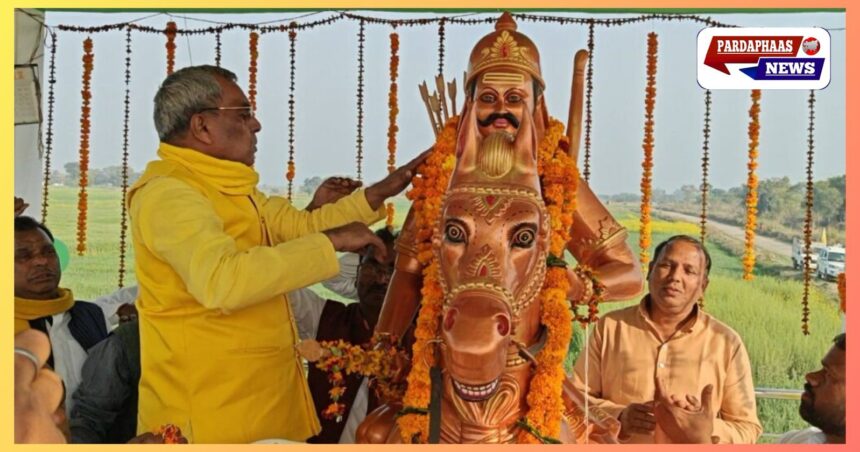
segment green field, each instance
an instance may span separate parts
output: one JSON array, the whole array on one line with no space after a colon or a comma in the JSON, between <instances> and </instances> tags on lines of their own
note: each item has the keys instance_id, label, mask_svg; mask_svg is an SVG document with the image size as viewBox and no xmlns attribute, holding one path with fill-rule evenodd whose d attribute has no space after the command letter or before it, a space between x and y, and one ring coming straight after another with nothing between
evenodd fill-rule
<instances>
[{"instance_id":1,"label":"green field","mask_svg":"<svg viewBox=\"0 0 860 452\"><path fill-rule=\"evenodd\" d=\"M820 368L819 361L829 348L832 337L841 331L842 323L833 291L814 287L810 302L811 316L809 337L801 334L801 310L802 282L796 277L784 276L787 261L776 259L765 260L757 268L757 278L748 282L741 279L742 268L739 257L717 237L708 244L713 260L710 285L706 295L706 309L738 332L742 337L750 354L756 387L802 389L804 373ZM73 255L63 277L63 285L73 289L78 299L91 299L117 289L121 202L119 188L97 188L89 189L88 249L85 256ZM65 187L52 187L47 222L57 238L65 242L73 253L75 249L77 190ZM768 400L759 399L758 411L766 433L777 433L807 426L798 416L798 401ZM655 220L653 227L655 244L676 232L698 236L698 227L694 224ZM624 208L613 213L631 231L629 242L635 251L638 247L638 214ZM401 224L408 205L404 198L397 199L397 224ZM602 312L618 309L636 302L630 301L603 305ZM298 196L294 201L297 206L302 207L308 202L308 196ZM135 284L132 270L126 279L126 285ZM133 250L129 249L127 261L133 263Z\"/></svg>"}]
</instances>

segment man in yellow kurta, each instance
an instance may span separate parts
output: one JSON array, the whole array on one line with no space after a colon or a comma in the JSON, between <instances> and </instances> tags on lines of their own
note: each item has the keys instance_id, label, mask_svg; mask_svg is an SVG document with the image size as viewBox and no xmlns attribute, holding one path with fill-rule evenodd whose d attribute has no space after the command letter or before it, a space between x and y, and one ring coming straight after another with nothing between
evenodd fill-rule
<instances>
[{"instance_id":1,"label":"man in yellow kurta","mask_svg":"<svg viewBox=\"0 0 860 452\"><path fill-rule=\"evenodd\" d=\"M384 217L383 200L404 190L423 154L378 183L311 212L296 210L285 198L265 196L257 190L258 175L253 168L257 132L262 128L232 72L209 65L178 70L164 81L155 98L155 124L161 141L157 160L151 162L128 196L139 288L142 377L140 381L138 432L154 431L164 424L176 424L192 443L248 443L270 437L302 441L320 429L300 360L294 349L297 334L286 292L335 276L340 271L335 251L358 251L370 245L385 254L383 243L365 226ZM352 191L357 186L347 182L341 189Z\"/></svg>"}]
</instances>

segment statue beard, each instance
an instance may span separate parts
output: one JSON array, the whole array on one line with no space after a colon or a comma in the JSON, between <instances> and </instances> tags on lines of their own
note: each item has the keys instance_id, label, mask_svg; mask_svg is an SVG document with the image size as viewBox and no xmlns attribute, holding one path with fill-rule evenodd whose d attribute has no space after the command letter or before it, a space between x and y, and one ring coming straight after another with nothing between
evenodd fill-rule
<instances>
[{"instance_id":1,"label":"statue beard","mask_svg":"<svg viewBox=\"0 0 860 452\"><path fill-rule=\"evenodd\" d=\"M485 119L477 119L478 124L482 127L487 127L491 125L495 120L500 119L505 119L516 129L518 129L520 122L512 113L508 112L504 112L500 113L492 113L488 115Z\"/></svg>"}]
</instances>

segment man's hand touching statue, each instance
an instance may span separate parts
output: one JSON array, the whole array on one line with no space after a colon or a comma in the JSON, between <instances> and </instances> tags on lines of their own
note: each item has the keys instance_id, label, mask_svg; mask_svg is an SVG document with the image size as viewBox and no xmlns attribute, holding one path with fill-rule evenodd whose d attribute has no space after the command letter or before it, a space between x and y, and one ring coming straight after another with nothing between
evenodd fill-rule
<instances>
[{"instance_id":1,"label":"man's hand touching statue","mask_svg":"<svg viewBox=\"0 0 860 452\"><path fill-rule=\"evenodd\" d=\"M345 177L330 177L325 180L316 190L311 201L305 208L306 211L312 211L326 204L333 203L346 196L352 193L362 185L362 181L358 181Z\"/></svg>"},{"instance_id":2,"label":"man's hand touching statue","mask_svg":"<svg viewBox=\"0 0 860 452\"><path fill-rule=\"evenodd\" d=\"M382 180L368 187L365 193L367 201L371 208L375 210L382 206L386 199L402 192L409 184L418 167L432 152L432 148L423 152L409 162L398 168L387 176Z\"/></svg>"}]
</instances>

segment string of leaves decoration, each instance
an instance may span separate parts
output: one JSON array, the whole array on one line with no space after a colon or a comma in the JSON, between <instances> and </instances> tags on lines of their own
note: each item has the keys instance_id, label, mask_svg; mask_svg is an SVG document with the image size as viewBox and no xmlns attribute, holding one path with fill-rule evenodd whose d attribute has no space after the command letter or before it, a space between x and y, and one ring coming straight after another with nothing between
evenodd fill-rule
<instances>
[{"instance_id":1,"label":"string of leaves decoration","mask_svg":"<svg viewBox=\"0 0 860 452\"><path fill-rule=\"evenodd\" d=\"M710 155L709 157L711 108L712 99L710 90L705 90L705 107L703 124L702 169L701 201L700 222L700 240L704 245L707 234L707 229L708 197L710 188L709 179L709 169Z\"/></svg>"},{"instance_id":2,"label":"string of leaves decoration","mask_svg":"<svg viewBox=\"0 0 860 452\"><path fill-rule=\"evenodd\" d=\"M125 201L127 196L129 185L129 152L130 94L132 43L132 31L129 26L126 33L126 46L125 69L124 79L125 87L123 106L122 163L121 171L122 185L121 184L122 196L120 200L121 206L120 237L119 251L118 288L124 287L124 279L126 271L127 228L128 222L128 214Z\"/></svg>"},{"instance_id":3,"label":"string of leaves decoration","mask_svg":"<svg viewBox=\"0 0 860 452\"><path fill-rule=\"evenodd\" d=\"M363 143L364 102L364 54L365 32L365 21L360 21L358 37L358 74L356 100L357 106L356 154L357 174L357 180L362 181Z\"/></svg>"},{"instance_id":4,"label":"string of leaves decoration","mask_svg":"<svg viewBox=\"0 0 860 452\"><path fill-rule=\"evenodd\" d=\"M47 115L45 146L45 161L43 177L42 198L42 205L41 220L43 224L47 221L47 215L49 195L49 189L51 182L51 171L54 130L54 116L56 73L56 62L57 34L49 30L51 42L50 47L48 86Z\"/></svg>"},{"instance_id":5,"label":"string of leaves decoration","mask_svg":"<svg viewBox=\"0 0 860 452\"><path fill-rule=\"evenodd\" d=\"M590 182L591 135L592 125L592 105L593 83L594 38L594 30L595 24L591 20L588 25L589 30L587 47L588 51L588 58L586 76L586 92L585 105L586 109L585 122L584 153L583 175L586 183Z\"/></svg>"},{"instance_id":6,"label":"string of leaves decoration","mask_svg":"<svg viewBox=\"0 0 860 452\"><path fill-rule=\"evenodd\" d=\"M221 40L222 36L222 32L223 31L219 30L215 32L216 47L215 48L215 66L221 67L222 46L222 42Z\"/></svg>"},{"instance_id":7,"label":"string of leaves decoration","mask_svg":"<svg viewBox=\"0 0 860 452\"><path fill-rule=\"evenodd\" d=\"M804 282L802 302L802 331L804 335L809 335L809 300L812 271L811 261L812 253L812 242L814 195L813 166L814 162L814 128L815 90L810 90L808 101L809 118L808 135L808 145L806 159L806 194L805 198L804 235L804 245L803 276Z\"/></svg>"},{"instance_id":8,"label":"string of leaves decoration","mask_svg":"<svg viewBox=\"0 0 860 452\"><path fill-rule=\"evenodd\" d=\"M288 107L289 111L288 116L288 145L289 151L286 177L288 182L288 199L292 202L293 183L295 176L295 84L296 62L296 45L297 33L294 21L288 34L290 46L289 50L290 60L290 77Z\"/></svg>"}]
</instances>

